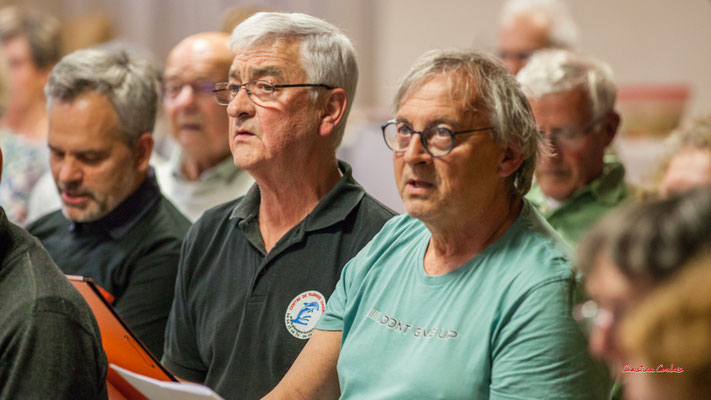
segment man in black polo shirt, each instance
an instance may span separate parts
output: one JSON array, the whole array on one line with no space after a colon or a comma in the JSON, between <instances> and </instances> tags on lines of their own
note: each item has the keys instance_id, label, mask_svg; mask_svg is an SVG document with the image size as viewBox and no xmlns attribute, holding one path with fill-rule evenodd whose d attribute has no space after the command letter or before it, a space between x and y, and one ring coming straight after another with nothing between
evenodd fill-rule
<instances>
[{"instance_id":1,"label":"man in black polo shirt","mask_svg":"<svg viewBox=\"0 0 711 400\"><path fill-rule=\"evenodd\" d=\"M64 273L91 277L108 292L118 313L157 357L162 355L164 331L173 295L181 242L190 225L187 219L161 195L148 161L153 147L152 131L157 107L158 71L148 62L124 50L89 49L75 52L62 59L52 71L46 90L48 100L50 165L62 202L62 209L43 217L29 226L28 230L39 238Z\"/></svg>"},{"instance_id":2,"label":"man in black polo shirt","mask_svg":"<svg viewBox=\"0 0 711 400\"><path fill-rule=\"evenodd\" d=\"M183 245L175 298L166 330L165 365L181 378L205 383L227 399L250 399L262 397L282 378L310 336L340 275L341 269L377 232L394 213L365 193L353 179L349 165L336 160L335 151L341 139L357 81L357 67L352 44L338 29L319 19L302 14L259 13L239 25L232 34L231 46L236 55L230 70L229 83L217 84L215 90L217 103L226 105L230 121L229 141L235 165L249 172L257 182L244 197L208 210L189 232Z\"/></svg>"}]
</instances>

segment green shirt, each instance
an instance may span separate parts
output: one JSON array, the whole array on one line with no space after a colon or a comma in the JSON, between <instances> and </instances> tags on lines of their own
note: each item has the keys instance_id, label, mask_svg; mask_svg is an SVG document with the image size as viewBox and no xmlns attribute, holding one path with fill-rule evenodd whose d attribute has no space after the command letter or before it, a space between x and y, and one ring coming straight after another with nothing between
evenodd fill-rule
<instances>
[{"instance_id":1,"label":"green shirt","mask_svg":"<svg viewBox=\"0 0 711 400\"><path fill-rule=\"evenodd\" d=\"M593 226L602 216L625 200L627 196L627 187L624 181L625 169L619 161L608 160L605 165L602 175L594 180L588 185L576 191L557 208L553 209L547 205L546 198L539 186L534 183L526 198L534 204L542 215L567 243L574 247L585 232Z\"/></svg>"},{"instance_id":2,"label":"green shirt","mask_svg":"<svg viewBox=\"0 0 711 400\"><path fill-rule=\"evenodd\" d=\"M424 273L423 260L431 235L422 222L405 215L393 218L381 231L345 268L317 329L343 332L337 368L342 399L603 399L609 395L610 381L604 366L592 360L586 349L586 340L570 314L579 287L567 260L567 247L527 201L520 216L502 237L454 271L436 277Z\"/></svg>"}]
</instances>

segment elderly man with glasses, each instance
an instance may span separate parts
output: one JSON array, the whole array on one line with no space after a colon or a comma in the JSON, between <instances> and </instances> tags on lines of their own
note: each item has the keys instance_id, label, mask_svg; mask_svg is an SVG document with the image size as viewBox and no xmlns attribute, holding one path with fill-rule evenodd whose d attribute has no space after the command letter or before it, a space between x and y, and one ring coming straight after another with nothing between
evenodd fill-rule
<instances>
[{"instance_id":1,"label":"elderly man with glasses","mask_svg":"<svg viewBox=\"0 0 711 400\"><path fill-rule=\"evenodd\" d=\"M192 221L198 219L205 210L245 194L254 181L249 174L235 166L231 156L228 141L228 117L223 106L214 101L212 91L215 84L226 79L233 57L229 47L229 35L221 32L206 32L190 36L181 41L169 54L164 71L163 106L170 123L171 133L178 145L171 155L169 162L158 166L156 174L163 193L174 203L176 207Z\"/></svg>"},{"instance_id":2,"label":"elderly man with glasses","mask_svg":"<svg viewBox=\"0 0 711 400\"><path fill-rule=\"evenodd\" d=\"M350 166L336 159L335 152L341 140L357 82L357 65L351 41L336 28L319 19L304 14L258 13L236 27L230 39L235 56L229 72L229 82L215 84L214 92L217 102L225 106L229 119L229 144L235 165L247 171L257 182L245 196L206 211L187 234L181 257L175 298L166 333L165 366L183 379L205 383L226 398L253 399L262 397L283 377L311 335L338 280L343 266L375 235L394 213L367 194L353 179Z\"/></svg>"},{"instance_id":3,"label":"elderly man with glasses","mask_svg":"<svg viewBox=\"0 0 711 400\"><path fill-rule=\"evenodd\" d=\"M346 267L313 336L283 381L268 397L288 399L324 398L463 399L606 399L610 383L604 366L594 363L585 348L586 340L571 314L578 285L566 259L567 248L531 204L522 197L530 187L533 169L543 142L526 99L513 76L495 58L476 52L437 50L423 55L406 75L395 98L396 118L382 127L386 143L392 150L396 182L408 214L391 219L383 229Z\"/></svg>"},{"instance_id":4,"label":"elderly man with glasses","mask_svg":"<svg viewBox=\"0 0 711 400\"><path fill-rule=\"evenodd\" d=\"M575 245L581 236L586 231L607 212L625 200L627 196L627 188L624 179L625 171L622 164L613 157L605 156L606 149L615 137L621 119L614 109L616 94L616 89L610 68L604 63L564 50L545 50L535 54L517 76L528 96L537 124L546 134L551 146L550 153L542 157L535 169L535 183L527 197L569 245Z\"/></svg>"}]
</instances>

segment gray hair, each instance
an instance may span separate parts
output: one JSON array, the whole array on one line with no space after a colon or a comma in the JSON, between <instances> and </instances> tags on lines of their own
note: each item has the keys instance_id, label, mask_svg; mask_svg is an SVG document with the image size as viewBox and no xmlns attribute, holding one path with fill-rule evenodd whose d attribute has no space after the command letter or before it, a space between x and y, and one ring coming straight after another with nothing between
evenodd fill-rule
<instances>
[{"instance_id":1,"label":"gray hair","mask_svg":"<svg viewBox=\"0 0 711 400\"><path fill-rule=\"evenodd\" d=\"M153 131L158 104L160 71L146 58L124 48L95 48L76 51L64 57L53 69L46 87L47 109L51 107L53 100L70 101L87 92L94 91L107 97L118 116L120 128L127 143L132 144L144 133Z\"/></svg>"},{"instance_id":2,"label":"gray hair","mask_svg":"<svg viewBox=\"0 0 711 400\"><path fill-rule=\"evenodd\" d=\"M557 49L546 49L534 53L524 68L519 71L517 78L529 97L537 98L547 94L556 93L582 88L587 93L590 103L592 119L601 117L614 109L617 92L611 68L605 63L567 50Z\"/></svg>"},{"instance_id":3,"label":"gray hair","mask_svg":"<svg viewBox=\"0 0 711 400\"><path fill-rule=\"evenodd\" d=\"M579 30L567 6L564 2L557 0L509 0L502 6L499 19L500 26L519 16L532 15L544 18L549 28L549 46L557 48L575 49L578 47L579 35Z\"/></svg>"},{"instance_id":4,"label":"gray hair","mask_svg":"<svg viewBox=\"0 0 711 400\"><path fill-rule=\"evenodd\" d=\"M16 6L9 6L0 9L0 41L6 41L19 36L24 36L28 41L33 63L39 68L43 68L48 67L57 62L61 56L61 47L60 24L56 17L34 10L23 9Z\"/></svg>"},{"instance_id":5,"label":"gray hair","mask_svg":"<svg viewBox=\"0 0 711 400\"><path fill-rule=\"evenodd\" d=\"M517 197L523 197L530 188L537 157L546 152L545 142L541 133L537 128L530 106L518 83L499 60L482 52L446 49L429 51L419 58L400 83L393 105L397 111L407 96L427 82L430 78L440 75L456 76L457 87L452 89L462 96L463 108L468 111L486 113L494 128L494 140L499 143L516 146L524 155L525 159L517 171L513 174L511 194Z\"/></svg>"},{"instance_id":6,"label":"gray hair","mask_svg":"<svg viewBox=\"0 0 711 400\"><path fill-rule=\"evenodd\" d=\"M604 254L627 277L632 280L646 280L653 283L660 282L676 272L694 255L711 249L711 189L702 188L692 190L664 199L635 204L614 211L603 218L581 241L578 248L578 267L583 274L590 274L595 268L599 255Z\"/></svg>"},{"instance_id":7,"label":"gray hair","mask_svg":"<svg viewBox=\"0 0 711 400\"><path fill-rule=\"evenodd\" d=\"M343 89L346 93L348 102L346 111L339 124L331 134L334 149L338 147L344 134L346 121L354 100L358 77L358 68L354 49L352 43L339 29L323 20L309 15L298 13L259 12L238 25L232 32L230 45L233 52L259 45L271 44L284 40L299 40L301 65L310 83L327 85ZM312 90L312 100L317 101L320 92Z\"/></svg>"}]
</instances>

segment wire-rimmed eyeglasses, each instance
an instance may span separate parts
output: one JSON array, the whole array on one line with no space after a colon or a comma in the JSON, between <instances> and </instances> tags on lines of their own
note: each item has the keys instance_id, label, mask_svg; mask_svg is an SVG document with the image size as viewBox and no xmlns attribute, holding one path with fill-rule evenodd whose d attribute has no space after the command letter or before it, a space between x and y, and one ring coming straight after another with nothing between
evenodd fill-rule
<instances>
[{"instance_id":1,"label":"wire-rimmed eyeglasses","mask_svg":"<svg viewBox=\"0 0 711 400\"><path fill-rule=\"evenodd\" d=\"M229 82L223 82L215 84L212 92L218 104L226 106L233 100L243 86L249 98L254 104L262 106L268 106L273 103L278 89L284 88L305 87L320 87L328 89L333 89L333 87L325 84L274 84L270 81L264 80L253 80L242 84L238 84Z\"/></svg>"}]
</instances>

